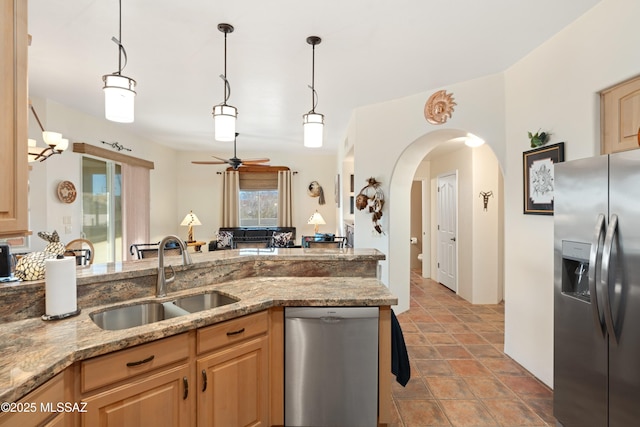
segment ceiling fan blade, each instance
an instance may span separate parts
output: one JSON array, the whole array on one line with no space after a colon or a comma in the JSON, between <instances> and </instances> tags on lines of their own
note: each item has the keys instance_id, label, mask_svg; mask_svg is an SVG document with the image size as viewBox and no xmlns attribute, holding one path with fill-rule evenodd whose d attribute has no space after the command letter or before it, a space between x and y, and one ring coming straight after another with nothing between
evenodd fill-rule
<instances>
[{"instance_id":1,"label":"ceiling fan blade","mask_svg":"<svg viewBox=\"0 0 640 427\"><path fill-rule=\"evenodd\" d=\"M210 165L225 164L228 162L224 161L194 161L190 162L193 164Z\"/></svg>"},{"instance_id":2,"label":"ceiling fan blade","mask_svg":"<svg viewBox=\"0 0 640 427\"><path fill-rule=\"evenodd\" d=\"M210 156L212 157L219 160L220 161L224 163L230 163L230 160L228 159L222 158L215 156Z\"/></svg>"},{"instance_id":3,"label":"ceiling fan blade","mask_svg":"<svg viewBox=\"0 0 640 427\"><path fill-rule=\"evenodd\" d=\"M271 160L268 158L261 158L257 159L242 159L242 163L245 164L256 164L269 162Z\"/></svg>"}]
</instances>

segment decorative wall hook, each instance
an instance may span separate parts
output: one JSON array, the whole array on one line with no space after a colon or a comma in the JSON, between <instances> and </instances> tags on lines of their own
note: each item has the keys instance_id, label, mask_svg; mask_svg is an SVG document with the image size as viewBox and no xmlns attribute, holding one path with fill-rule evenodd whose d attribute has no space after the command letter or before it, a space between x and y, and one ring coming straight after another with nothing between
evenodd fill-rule
<instances>
[{"instance_id":1,"label":"decorative wall hook","mask_svg":"<svg viewBox=\"0 0 640 427\"><path fill-rule=\"evenodd\" d=\"M478 196L483 198L483 210L487 212L489 197L493 197L492 191L487 191L489 192L480 192Z\"/></svg>"},{"instance_id":2,"label":"decorative wall hook","mask_svg":"<svg viewBox=\"0 0 640 427\"><path fill-rule=\"evenodd\" d=\"M102 143L110 146L114 149L118 151L122 151L123 150L128 151L132 151L132 150L126 147L125 147L119 143L118 142L110 143L103 141L101 141Z\"/></svg>"}]
</instances>

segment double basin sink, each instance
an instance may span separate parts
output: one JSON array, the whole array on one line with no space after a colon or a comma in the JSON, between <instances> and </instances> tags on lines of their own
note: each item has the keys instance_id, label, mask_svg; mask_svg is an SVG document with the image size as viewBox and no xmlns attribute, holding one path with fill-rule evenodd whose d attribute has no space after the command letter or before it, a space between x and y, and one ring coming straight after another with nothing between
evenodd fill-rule
<instances>
[{"instance_id":1,"label":"double basin sink","mask_svg":"<svg viewBox=\"0 0 640 427\"><path fill-rule=\"evenodd\" d=\"M121 330L153 323L163 320L169 319L238 302L239 299L214 291L206 293L183 297L174 300L163 302L151 301L130 305L117 306L103 311L90 313L90 317L97 326L105 330Z\"/></svg>"}]
</instances>

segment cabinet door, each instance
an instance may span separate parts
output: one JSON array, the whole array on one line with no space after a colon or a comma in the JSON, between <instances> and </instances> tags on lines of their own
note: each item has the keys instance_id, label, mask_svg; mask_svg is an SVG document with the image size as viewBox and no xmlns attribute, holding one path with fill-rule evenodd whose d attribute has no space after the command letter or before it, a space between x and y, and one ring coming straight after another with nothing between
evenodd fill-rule
<instances>
[{"instance_id":1,"label":"cabinet door","mask_svg":"<svg viewBox=\"0 0 640 427\"><path fill-rule=\"evenodd\" d=\"M601 93L601 113L602 127L601 154L608 154L635 149L639 147L638 133L640 132L640 76L622 83Z\"/></svg>"},{"instance_id":2,"label":"cabinet door","mask_svg":"<svg viewBox=\"0 0 640 427\"><path fill-rule=\"evenodd\" d=\"M83 399L87 404L87 412L82 414L82 426L91 427L155 427L164 426L168 427L192 425L195 400L193 396L194 391L191 386L189 365L185 364L159 372L98 394Z\"/></svg>"},{"instance_id":3,"label":"cabinet door","mask_svg":"<svg viewBox=\"0 0 640 427\"><path fill-rule=\"evenodd\" d=\"M27 190L28 171L27 156L27 115L28 111L27 96L27 0L8 0L0 3L0 76L0 142L0 221L0 237L18 235L28 234Z\"/></svg>"},{"instance_id":4,"label":"cabinet door","mask_svg":"<svg viewBox=\"0 0 640 427\"><path fill-rule=\"evenodd\" d=\"M266 426L268 422L269 389L268 378L268 337L264 336L228 348L198 359L197 364L198 386L198 426L234 427L257 426Z\"/></svg>"}]
</instances>

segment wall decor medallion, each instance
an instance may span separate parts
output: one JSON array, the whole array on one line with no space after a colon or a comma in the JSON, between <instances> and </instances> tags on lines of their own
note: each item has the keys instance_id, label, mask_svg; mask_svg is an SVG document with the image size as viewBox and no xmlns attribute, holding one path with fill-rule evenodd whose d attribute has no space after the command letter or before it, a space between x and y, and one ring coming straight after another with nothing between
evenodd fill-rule
<instances>
[{"instance_id":1,"label":"wall decor medallion","mask_svg":"<svg viewBox=\"0 0 640 427\"><path fill-rule=\"evenodd\" d=\"M67 203L73 203L77 196L77 192L75 187L73 183L69 181L63 181L58 184L57 189L57 195L60 201Z\"/></svg>"},{"instance_id":2,"label":"wall decor medallion","mask_svg":"<svg viewBox=\"0 0 640 427\"><path fill-rule=\"evenodd\" d=\"M564 142L548 146L544 146L536 149L524 152L523 156L524 214L553 215L554 211L554 190L555 186L554 175L554 164L564 161Z\"/></svg>"},{"instance_id":3,"label":"wall decor medallion","mask_svg":"<svg viewBox=\"0 0 640 427\"><path fill-rule=\"evenodd\" d=\"M446 90L440 90L431 95L426 102L424 109L424 114L427 121L433 124L444 124L452 115L455 106L457 105L454 101L453 94L447 94Z\"/></svg>"}]
</instances>

